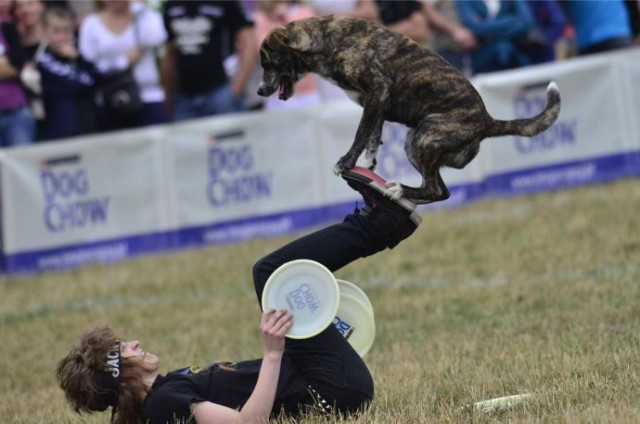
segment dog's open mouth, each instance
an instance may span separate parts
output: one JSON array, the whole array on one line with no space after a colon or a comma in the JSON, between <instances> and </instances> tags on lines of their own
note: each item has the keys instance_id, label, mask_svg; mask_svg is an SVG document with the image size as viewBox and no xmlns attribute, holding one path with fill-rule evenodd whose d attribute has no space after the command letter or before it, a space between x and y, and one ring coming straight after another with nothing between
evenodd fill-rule
<instances>
[{"instance_id":1,"label":"dog's open mouth","mask_svg":"<svg viewBox=\"0 0 640 424\"><path fill-rule=\"evenodd\" d=\"M279 88L279 99L285 101L293 95L293 83L291 79L287 77L283 77L280 81Z\"/></svg>"}]
</instances>

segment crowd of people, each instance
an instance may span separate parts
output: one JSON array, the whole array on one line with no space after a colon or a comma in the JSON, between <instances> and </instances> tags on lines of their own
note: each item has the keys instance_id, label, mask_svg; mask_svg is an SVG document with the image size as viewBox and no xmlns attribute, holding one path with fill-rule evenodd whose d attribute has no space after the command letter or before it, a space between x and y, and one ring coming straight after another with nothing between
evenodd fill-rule
<instances>
[{"instance_id":1,"label":"crowd of people","mask_svg":"<svg viewBox=\"0 0 640 424\"><path fill-rule=\"evenodd\" d=\"M340 89L314 75L309 75L299 83L294 97L286 102L258 97L255 92L261 73L258 57L260 43L272 28L297 19L328 14L351 16L375 21L407 36L436 52L468 76L564 59L571 56L591 54L636 45L640 29L640 0L415 0L240 0L236 1L126 0L81 1L77 0L0 0L0 147L25 145L105 131L134 128L234 112L263 109L296 108L346 96Z\"/></svg>"}]
</instances>

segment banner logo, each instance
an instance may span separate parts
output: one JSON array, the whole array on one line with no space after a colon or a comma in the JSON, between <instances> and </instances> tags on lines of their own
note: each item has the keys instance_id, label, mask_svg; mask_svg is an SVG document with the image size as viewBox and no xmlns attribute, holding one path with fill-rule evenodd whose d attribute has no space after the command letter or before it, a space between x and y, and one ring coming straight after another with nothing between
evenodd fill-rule
<instances>
[{"instance_id":1,"label":"banner logo","mask_svg":"<svg viewBox=\"0 0 640 424\"><path fill-rule=\"evenodd\" d=\"M256 163L251 145L237 142L218 143L212 138L208 152L208 169L207 198L210 204L215 207L223 207L252 202L252 201L271 198L273 189L273 172L263 172L256 170ZM218 141L225 136L223 135L217 137Z\"/></svg>"},{"instance_id":2,"label":"banner logo","mask_svg":"<svg viewBox=\"0 0 640 424\"><path fill-rule=\"evenodd\" d=\"M378 159L378 170L381 174L398 176L410 173L415 173L415 170L408 160L405 151L405 146L408 129L406 126L396 123L386 122L383 127L382 139L384 144L379 148Z\"/></svg>"},{"instance_id":3,"label":"banner logo","mask_svg":"<svg viewBox=\"0 0 640 424\"><path fill-rule=\"evenodd\" d=\"M514 136L515 143L517 151L524 155L528 155L543 152L574 147L577 141L577 118L565 119L559 118L549 129L533 137L522 137ZM538 84L534 85L521 87L513 98L513 105L514 117L517 119L529 118L541 112L546 105L546 84Z\"/></svg>"},{"instance_id":4,"label":"banner logo","mask_svg":"<svg viewBox=\"0 0 640 424\"><path fill-rule=\"evenodd\" d=\"M79 166L81 161L79 154L44 160L40 167L40 180L45 203L45 207L43 213L44 223L49 232L54 233L103 225L107 222L107 218L110 200L109 196L95 197L91 195L91 187L87 171L84 167Z\"/></svg>"}]
</instances>

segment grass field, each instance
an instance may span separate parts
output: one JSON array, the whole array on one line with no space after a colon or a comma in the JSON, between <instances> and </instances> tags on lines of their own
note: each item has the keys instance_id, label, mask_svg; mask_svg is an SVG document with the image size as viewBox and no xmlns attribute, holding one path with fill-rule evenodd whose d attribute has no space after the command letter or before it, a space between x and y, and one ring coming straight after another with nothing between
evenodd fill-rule
<instances>
[{"instance_id":1,"label":"grass field","mask_svg":"<svg viewBox=\"0 0 640 424\"><path fill-rule=\"evenodd\" d=\"M359 284L369 295L376 313L377 339L366 358L376 382L376 398L371 409L354 423L499 423L640 423L640 180L623 180L614 183L523 197L488 200L459 209L424 213L422 227L399 247L352 264L337 272L336 276ZM108 414L81 419L71 413L53 379L53 368L81 331L107 322L125 337L138 339L162 359L162 370L219 360L237 360L259 357L258 308L250 277L254 261L294 236L138 259L110 266L87 267L74 271L21 278L5 278L0 285L0 423L45 423L108 422ZM476 401L527 392L534 395L528 402L506 411L486 414L463 408ZM325 422L321 418L311 416L301 422Z\"/></svg>"}]
</instances>

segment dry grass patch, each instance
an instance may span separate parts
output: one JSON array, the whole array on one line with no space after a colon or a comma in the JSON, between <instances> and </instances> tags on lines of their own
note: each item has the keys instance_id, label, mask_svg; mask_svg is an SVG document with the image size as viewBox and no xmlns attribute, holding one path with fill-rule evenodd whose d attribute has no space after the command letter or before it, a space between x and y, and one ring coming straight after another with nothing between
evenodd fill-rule
<instances>
[{"instance_id":1,"label":"dry grass patch","mask_svg":"<svg viewBox=\"0 0 640 424\"><path fill-rule=\"evenodd\" d=\"M419 231L397 248L357 262L337 272L338 277L357 283L368 292L376 313L377 340L366 358L376 382L376 399L371 409L359 418L346 420L355 423L505 422L630 423L640 422L640 223L640 189L635 179L615 183L525 197L487 201L454 210L425 213ZM283 237L132 260L107 267L87 267L73 271L21 278L5 278L0 285L0 327L3 335L0 386L2 422L23 423L106 422L106 415L80 420L70 412L52 378L55 364L82 330L107 322L126 337L135 337L162 358L163 370L218 360L236 360L256 357L261 350L257 330L258 310L251 280L251 267L257 259L294 237ZM476 401L525 392L535 396L518 408L492 414L481 414L463 407ZM297 420L303 423L344 421L311 416Z\"/></svg>"}]
</instances>

